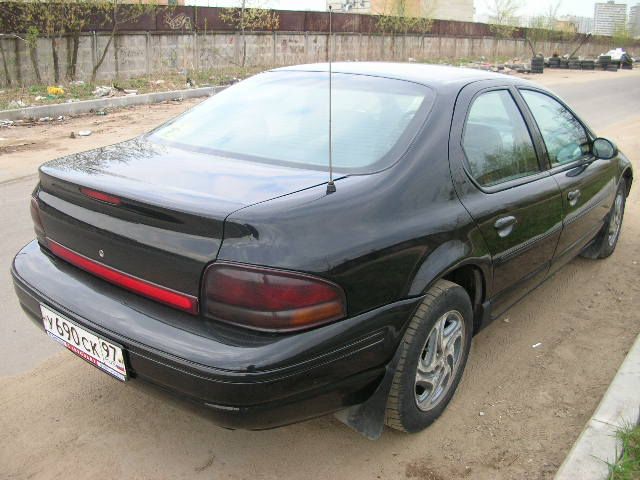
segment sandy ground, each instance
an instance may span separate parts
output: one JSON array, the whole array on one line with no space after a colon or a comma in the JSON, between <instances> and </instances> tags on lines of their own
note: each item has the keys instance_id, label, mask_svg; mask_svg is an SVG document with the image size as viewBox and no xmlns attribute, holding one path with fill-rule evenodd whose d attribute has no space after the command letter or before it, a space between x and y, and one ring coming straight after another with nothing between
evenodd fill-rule
<instances>
[{"instance_id":1,"label":"sandy ground","mask_svg":"<svg viewBox=\"0 0 640 480\"><path fill-rule=\"evenodd\" d=\"M629 201L619 246L613 256L603 262L576 259L474 339L468 366L456 396L441 419L421 434L405 435L388 430L379 441L370 442L329 417L267 432L226 431L213 425L203 413L149 389L119 383L65 351L45 355L34 365L19 368L0 377L0 478L58 478L72 474L80 478L229 479L413 478L433 480L456 479L551 479L597 404L640 329L640 241L639 205L636 185ZM17 195L29 195L37 164L62 154L118 141L136 134L183 110L188 104L149 106L113 113L105 117L88 116L44 126L0 130L0 137L22 139L28 144L10 148L8 139L0 152L0 201L11 207ZM637 99L625 118L598 131L615 139L640 170L640 105ZM589 78L563 73L534 79L550 85L571 85L575 82L589 83ZM29 324L27 328L39 337L20 350L25 357L49 341ZM69 140L70 131L93 128L93 136ZM29 225L27 208L15 214L15 224ZM29 321L13 304L10 315L21 325ZM8 232L27 241L29 227ZM9 261L11 252L0 252L0 261Z\"/></svg>"}]
</instances>

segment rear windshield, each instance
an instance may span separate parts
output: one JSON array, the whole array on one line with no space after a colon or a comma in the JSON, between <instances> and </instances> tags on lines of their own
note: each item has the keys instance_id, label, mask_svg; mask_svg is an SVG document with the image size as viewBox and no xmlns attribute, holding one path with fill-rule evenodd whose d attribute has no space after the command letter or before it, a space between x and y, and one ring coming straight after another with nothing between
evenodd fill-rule
<instances>
[{"instance_id":1,"label":"rear windshield","mask_svg":"<svg viewBox=\"0 0 640 480\"><path fill-rule=\"evenodd\" d=\"M327 169L329 149L329 86L327 72L269 72L253 77L223 91L174 120L152 132L150 139L177 147L262 162L287 164L306 168ZM433 103L433 93L427 87L409 82L369 76L334 73L332 90L333 100L333 161L335 170L350 173L368 173L384 168L399 158L415 135Z\"/></svg>"}]
</instances>

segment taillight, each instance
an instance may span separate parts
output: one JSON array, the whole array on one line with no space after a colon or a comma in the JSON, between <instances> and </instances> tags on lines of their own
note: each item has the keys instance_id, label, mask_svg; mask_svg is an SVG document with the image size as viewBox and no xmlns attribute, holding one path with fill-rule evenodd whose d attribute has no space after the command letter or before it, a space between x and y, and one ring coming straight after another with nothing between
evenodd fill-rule
<instances>
[{"instance_id":1,"label":"taillight","mask_svg":"<svg viewBox=\"0 0 640 480\"><path fill-rule=\"evenodd\" d=\"M31 197L30 210L31 217L33 222L36 235L39 239L44 240L45 236L45 232L40 213L40 211L37 199L35 197Z\"/></svg>"},{"instance_id":2,"label":"taillight","mask_svg":"<svg viewBox=\"0 0 640 480\"><path fill-rule=\"evenodd\" d=\"M293 331L309 328L341 319L346 316L346 308L344 292L339 286L323 279L288 271L226 263L214 263L205 272L203 295L203 312L211 318L263 331Z\"/></svg>"},{"instance_id":3,"label":"taillight","mask_svg":"<svg viewBox=\"0 0 640 480\"><path fill-rule=\"evenodd\" d=\"M182 310L192 314L198 314L198 301L195 297L160 286L125 273L95 261L73 251L50 239L47 239L48 247L53 254L65 260L71 264L109 282L123 288L174 308Z\"/></svg>"}]
</instances>

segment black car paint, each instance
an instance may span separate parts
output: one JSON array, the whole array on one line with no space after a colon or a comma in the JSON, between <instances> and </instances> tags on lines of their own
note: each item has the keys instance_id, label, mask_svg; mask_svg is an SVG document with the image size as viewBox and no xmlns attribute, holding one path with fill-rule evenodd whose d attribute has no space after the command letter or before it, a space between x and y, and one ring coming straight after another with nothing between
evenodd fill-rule
<instances>
[{"instance_id":1,"label":"black car paint","mask_svg":"<svg viewBox=\"0 0 640 480\"><path fill-rule=\"evenodd\" d=\"M296 270L330 279L346 290L348 319L305 332L279 335L252 332L184 314L113 287L53 257L33 242L17 255L13 269L15 287L24 309L37 319L40 301L126 347L132 374L212 407L221 425L244 428L267 428L309 418L365 401L376 391L415 308L428 288L440 277L454 278L461 269L473 272L471 283L478 329L550 275L554 268L579 252L594 236L610 208L615 189L631 166L622 154L609 161L587 158L575 165L549 170L544 144L517 88L538 88L519 79L473 71L401 64L336 64L335 68L345 73L382 76L426 84L437 92L432 110L415 140L393 166L373 174L344 176L336 181L337 192L326 195L326 173L254 164L233 179L245 185L241 191L220 181L220 171L188 169L193 174L182 178L184 188L173 188L173 173L191 162L198 153L174 150L142 138L104 149L68 157L42 167L38 198L46 230L80 253L96 260L98 248L105 250L111 266L191 294L199 294L201 272L211 261L224 260ZM544 172L484 190L467 174L461 142L462 126L472 99L478 92L493 88L509 88L527 122ZM77 193L77 184L124 197L123 207L99 205ZM506 214L518 217L511 236L497 236L492 224ZM577 184L586 192L580 204L571 211L562 199ZM277 172L278 185L250 178L253 167ZM325 71L325 65L290 68L294 70ZM138 181L152 178L151 187Z\"/></svg>"}]
</instances>

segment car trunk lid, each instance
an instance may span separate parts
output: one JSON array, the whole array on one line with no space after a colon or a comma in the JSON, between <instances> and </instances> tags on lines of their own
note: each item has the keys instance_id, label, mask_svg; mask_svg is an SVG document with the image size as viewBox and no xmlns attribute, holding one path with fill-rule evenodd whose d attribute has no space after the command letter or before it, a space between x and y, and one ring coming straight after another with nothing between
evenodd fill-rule
<instances>
[{"instance_id":1,"label":"car trunk lid","mask_svg":"<svg viewBox=\"0 0 640 480\"><path fill-rule=\"evenodd\" d=\"M48 238L87 258L134 277L189 295L198 296L202 271L207 264L215 260L225 233L225 220L228 215L244 207L325 183L327 175L323 172L231 159L164 146L139 138L119 144L69 156L47 163L40 168L40 184L38 196L43 224ZM92 195L92 191L108 195ZM229 232L237 230L231 226Z\"/></svg>"}]
</instances>

